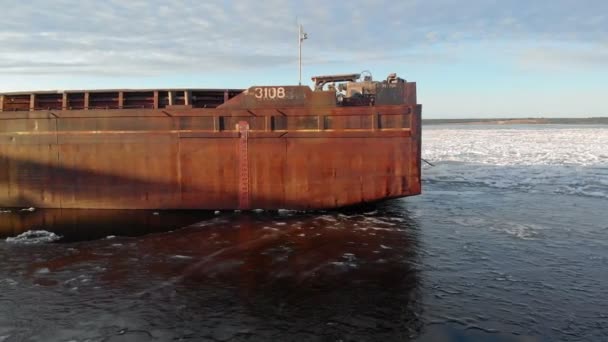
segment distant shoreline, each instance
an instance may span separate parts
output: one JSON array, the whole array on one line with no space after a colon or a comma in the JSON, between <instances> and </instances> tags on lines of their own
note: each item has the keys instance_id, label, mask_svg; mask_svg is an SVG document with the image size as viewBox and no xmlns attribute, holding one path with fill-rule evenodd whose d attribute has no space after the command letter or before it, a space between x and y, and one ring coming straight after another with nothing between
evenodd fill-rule
<instances>
[{"instance_id":1,"label":"distant shoreline","mask_svg":"<svg viewBox=\"0 0 608 342\"><path fill-rule=\"evenodd\" d=\"M594 117L590 118L502 118L480 119L422 119L422 125L460 124L474 125L483 124L503 125L526 124L604 124L608 125L608 117Z\"/></svg>"}]
</instances>

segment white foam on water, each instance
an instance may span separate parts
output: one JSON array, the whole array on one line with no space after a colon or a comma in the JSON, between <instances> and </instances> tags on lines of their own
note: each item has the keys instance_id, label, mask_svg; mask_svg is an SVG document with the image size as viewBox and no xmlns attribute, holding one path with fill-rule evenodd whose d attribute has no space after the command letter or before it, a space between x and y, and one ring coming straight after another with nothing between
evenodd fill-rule
<instances>
[{"instance_id":1,"label":"white foam on water","mask_svg":"<svg viewBox=\"0 0 608 342\"><path fill-rule=\"evenodd\" d=\"M214 219L203 221L193 224L192 227L197 227L199 228L213 225L221 223L222 223L226 222L222 220L219 218L214 218Z\"/></svg>"},{"instance_id":2,"label":"white foam on water","mask_svg":"<svg viewBox=\"0 0 608 342\"><path fill-rule=\"evenodd\" d=\"M381 225L391 226L395 226L398 224L390 222L389 221L385 219L381 219L372 217L367 217L366 216L365 221L368 222Z\"/></svg>"},{"instance_id":3,"label":"white foam on water","mask_svg":"<svg viewBox=\"0 0 608 342\"><path fill-rule=\"evenodd\" d=\"M500 231L519 239L526 240L532 240L538 238L541 232L545 228L538 225L530 224L523 224L515 222L504 222L498 225L495 225L490 228L491 230Z\"/></svg>"},{"instance_id":4,"label":"white foam on water","mask_svg":"<svg viewBox=\"0 0 608 342\"><path fill-rule=\"evenodd\" d=\"M348 262L334 261L329 263L330 265L337 266L341 268L358 268L358 266L357 264L353 262Z\"/></svg>"},{"instance_id":5,"label":"white foam on water","mask_svg":"<svg viewBox=\"0 0 608 342\"><path fill-rule=\"evenodd\" d=\"M41 268L36 270L35 273L38 274L46 274L50 273L50 269L45 267L46 268Z\"/></svg>"},{"instance_id":6,"label":"white foam on water","mask_svg":"<svg viewBox=\"0 0 608 342\"><path fill-rule=\"evenodd\" d=\"M61 237L52 232L47 231L43 230L29 230L15 237L8 237L4 240L8 243L21 244L37 244L48 243L56 241L62 238Z\"/></svg>"},{"instance_id":7,"label":"white foam on water","mask_svg":"<svg viewBox=\"0 0 608 342\"><path fill-rule=\"evenodd\" d=\"M182 255L172 255L171 258L176 259L191 259L194 257Z\"/></svg>"},{"instance_id":8,"label":"white foam on water","mask_svg":"<svg viewBox=\"0 0 608 342\"><path fill-rule=\"evenodd\" d=\"M301 210L283 209L278 209L277 211L280 216L292 216L299 213L306 213L306 211L305 210Z\"/></svg>"},{"instance_id":9,"label":"white foam on water","mask_svg":"<svg viewBox=\"0 0 608 342\"><path fill-rule=\"evenodd\" d=\"M71 278L63 282L63 284L69 286L73 286L78 283L85 284L91 282L91 278L89 275L85 275L83 274L76 277L72 278Z\"/></svg>"},{"instance_id":10,"label":"white foam on water","mask_svg":"<svg viewBox=\"0 0 608 342\"><path fill-rule=\"evenodd\" d=\"M543 231L550 228L541 224L523 223L512 220L503 220L499 218L483 217L472 217L454 216L446 219L446 222L455 224L464 227L486 227L490 230L496 232L503 233L509 236L524 240L533 240L542 237Z\"/></svg>"},{"instance_id":11,"label":"white foam on water","mask_svg":"<svg viewBox=\"0 0 608 342\"><path fill-rule=\"evenodd\" d=\"M4 278L6 279L0 279L0 283L3 283L8 285L12 287L18 285L18 282L13 279L9 278Z\"/></svg>"},{"instance_id":12,"label":"white foam on water","mask_svg":"<svg viewBox=\"0 0 608 342\"><path fill-rule=\"evenodd\" d=\"M531 192L546 192L608 199L608 128L556 128L552 127L536 128L467 128L428 128L423 130L422 157L432 162L436 167L423 166L423 180L433 182L453 182L487 186L500 189L516 189Z\"/></svg>"},{"instance_id":13,"label":"white foam on water","mask_svg":"<svg viewBox=\"0 0 608 342\"><path fill-rule=\"evenodd\" d=\"M318 216L317 219L329 222L337 222L337 219L335 217L328 215L320 215L322 216Z\"/></svg>"}]
</instances>

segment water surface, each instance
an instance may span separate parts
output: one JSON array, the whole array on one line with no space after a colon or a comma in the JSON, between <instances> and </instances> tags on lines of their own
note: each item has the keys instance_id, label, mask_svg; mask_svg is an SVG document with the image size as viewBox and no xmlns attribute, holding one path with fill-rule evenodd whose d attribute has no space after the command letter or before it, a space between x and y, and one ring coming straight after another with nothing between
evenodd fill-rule
<instances>
[{"instance_id":1,"label":"water surface","mask_svg":"<svg viewBox=\"0 0 608 342\"><path fill-rule=\"evenodd\" d=\"M236 341L280 340L315 341L595 341L608 340L608 184L608 129L597 126L450 126L424 127L422 155L436 166L423 168L423 195L337 211L315 212L194 212L34 210L10 210L0 214L0 341L147 341L151 340Z\"/></svg>"}]
</instances>

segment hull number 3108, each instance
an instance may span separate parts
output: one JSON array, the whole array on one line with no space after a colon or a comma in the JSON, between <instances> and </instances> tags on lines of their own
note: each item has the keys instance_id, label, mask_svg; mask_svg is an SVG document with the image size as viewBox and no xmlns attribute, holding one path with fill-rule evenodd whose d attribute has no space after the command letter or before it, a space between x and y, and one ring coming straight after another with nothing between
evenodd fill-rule
<instances>
[{"instance_id":1,"label":"hull number 3108","mask_svg":"<svg viewBox=\"0 0 608 342\"><path fill-rule=\"evenodd\" d=\"M254 88L254 96L258 99L268 100L279 99L284 99L286 96L285 88L283 87L256 87L258 88Z\"/></svg>"}]
</instances>

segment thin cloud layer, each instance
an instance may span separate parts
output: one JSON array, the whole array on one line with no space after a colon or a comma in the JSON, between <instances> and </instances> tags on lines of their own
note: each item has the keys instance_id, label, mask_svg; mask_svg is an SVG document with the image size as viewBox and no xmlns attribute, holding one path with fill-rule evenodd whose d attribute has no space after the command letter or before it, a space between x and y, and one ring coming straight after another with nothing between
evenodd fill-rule
<instances>
[{"instance_id":1,"label":"thin cloud layer","mask_svg":"<svg viewBox=\"0 0 608 342\"><path fill-rule=\"evenodd\" d=\"M390 1L386 0L368 1L330 2L320 0L287 2L274 0L239 2L233 1L106 1L51 1L35 0L2 7L11 9L11 16L3 16L0 27L0 73L6 76L68 73L94 75L155 75L196 70L213 72L249 68L266 68L294 64L296 57L297 30L296 17L304 25L310 39L306 41L307 64L321 64L356 61L362 58L388 59L420 56L422 61L450 59L449 55L427 52L432 45L466 44L472 42L521 41L572 42L591 45L605 44L608 22L608 2L558 0L549 2L511 1ZM522 51L522 57L531 62L544 58L543 52ZM584 56L579 60L584 63L590 56ZM578 58L575 53L566 58Z\"/></svg>"}]
</instances>

